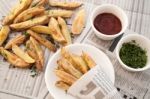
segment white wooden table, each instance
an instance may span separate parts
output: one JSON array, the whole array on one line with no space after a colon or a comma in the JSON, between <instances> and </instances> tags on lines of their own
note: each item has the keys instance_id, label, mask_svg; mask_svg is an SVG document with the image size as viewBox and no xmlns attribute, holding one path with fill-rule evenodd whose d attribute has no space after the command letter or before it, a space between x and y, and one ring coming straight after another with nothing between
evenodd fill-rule
<instances>
[{"instance_id":1,"label":"white wooden table","mask_svg":"<svg viewBox=\"0 0 150 99\"><path fill-rule=\"evenodd\" d=\"M5 79L6 82L5 83L4 81L2 86L0 86L0 99L24 99L33 98L31 97L26 97L26 95L30 96L31 95L38 97L38 99L52 99L51 95L49 94L47 89L45 85L44 78L43 74L37 77L36 81L32 82L29 82L31 78L26 75L29 71L24 70L17 72L12 72L15 70L8 70L6 67L6 74L2 74L5 75L6 75L7 78L3 78L1 75L1 74L5 72L3 70L2 72L0 68L0 80ZM128 16L129 20L129 24L128 29L132 30L149 38L150 38L150 0L103 0L107 3L109 3L114 4L119 6L125 10ZM22 88L21 92L18 92L19 93L23 93L18 95L13 95L18 91L15 91L19 89L17 88ZM95 0L95 6L99 5L99 4L101 0ZM31 91L30 85L35 86ZM3 3L4 0L0 0L0 4ZM21 75L23 77L19 79L18 79ZM11 90L11 93L9 90L7 93L7 89ZM39 87L35 87L40 85L40 89ZM25 94L25 96L21 95L24 94ZM42 79L42 83L41 81ZM39 80L39 84L38 82ZM19 80L16 80L17 79ZM34 83L35 82L37 83Z\"/></svg>"}]
</instances>

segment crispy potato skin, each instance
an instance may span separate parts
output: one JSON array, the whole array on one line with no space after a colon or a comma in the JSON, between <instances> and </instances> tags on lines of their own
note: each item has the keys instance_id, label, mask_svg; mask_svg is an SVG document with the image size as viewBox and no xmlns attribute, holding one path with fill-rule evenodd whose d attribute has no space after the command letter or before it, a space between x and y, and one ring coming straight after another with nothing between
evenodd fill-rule
<instances>
[{"instance_id":1,"label":"crispy potato skin","mask_svg":"<svg viewBox=\"0 0 150 99\"><path fill-rule=\"evenodd\" d=\"M85 11L86 10L82 9L76 14L76 16L73 21L72 26L72 30L71 30L73 34L80 34L82 31L85 25Z\"/></svg>"},{"instance_id":2,"label":"crispy potato skin","mask_svg":"<svg viewBox=\"0 0 150 99\"><path fill-rule=\"evenodd\" d=\"M50 34L51 34L50 29L49 27L41 25L36 25L38 26L34 26L29 29L37 33Z\"/></svg>"},{"instance_id":3,"label":"crispy potato skin","mask_svg":"<svg viewBox=\"0 0 150 99\"><path fill-rule=\"evenodd\" d=\"M32 58L20 48L16 45L12 45L12 50L15 54L26 62L29 63L34 63L36 61Z\"/></svg>"},{"instance_id":4,"label":"crispy potato skin","mask_svg":"<svg viewBox=\"0 0 150 99\"><path fill-rule=\"evenodd\" d=\"M42 25L48 23L49 19L48 16L44 15L44 16L37 17L33 19L28 20L20 23L12 24L10 26L11 29L19 31L20 30L28 29L29 28L36 25Z\"/></svg>"},{"instance_id":5,"label":"crispy potato skin","mask_svg":"<svg viewBox=\"0 0 150 99\"><path fill-rule=\"evenodd\" d=\"M71 85L78 79L68 73L64 71L59 70L55 70L55 74L63 81L69 84L70 85Z\"/></svg>"},{"instance_id":6,"label":"crispy potato skin","mask_svg":"<svg viewBox=\"0 0 150 99\"><path fill-rule=\"evenodd\" d=\"M28 32L29 34L30 35L40 42L40 43L46 47L50 50L55 52L56 51L56 47L49 41L43 37L42 37L38 34L30 30L27 30L27 34Z\"/></svg>"},{"instance_id":7,"label":"crispy potato skin","mask_svg":"<svg viewBox=\"0 0 150 99\"><path fill-rule=\"evenodd\" d=\"M22 0L20 4L19 4L13 9L9 15L4 18L2 24L4 25L11 24L13 22L14 18L18 16L18 15L29 7L33 0Z\"/></svg>"},{"instance_id":8,"label":"crispy potato skin","mask_svg":"<svg viewBox=\"0 0 150 99\"><path fill-rule=\"evenodd\" d=\"M47 13L49 17L58 17L69 18L73 15L73 11L67 10L48 10Z\"/></svg>"},{"instance_id":9,"label":"crispy potato skin","mask_svg":"<svg viewBox=\"0 0 150 99\"><path fill-rule=\"evenodd\" d=\"M18 45L22 44L25 40L26 36L25 38L25 35L22 35L20 34L18 35L14 38L13 38L6 44L4 48L7 49L11 49L11 48L13 44Z\"/></svg>"},{"instance_id":10,"label":"crispy potato skin","mask_svg":"<svg viewBox=\"0 0 150 99\"><path fill-rule=\"evenodd\" d=\"M37 15L42 14L40 13L44 13L45 10L44 7L34 7L29 9L28 9L24 11L17 16L14 21L14 23L17 23L25 21L30 19Z\"/></svg>"},{"instance_id":11,"label":"crispy potato skin","mask_svg":"<svg viewBox=\"0 0 150 99\"><path fill-rule=\"evenodd\" d=\"M64 2L66 1L62 2L57 2L51 1L49 2L50 6L59 7L66 9L71 9L72 10L77 8L81 6L82 4L83 3L75 2Z\"/></svg>"},{"instance_id":12,"label":"crispy potato skin","mask_svg":"<svg viewBox=\"0 0 150 99\"><path fill-rule=\"evenodd\" d=\"M51 33L51 37L52 35L53 39L62 44L62 43L66 43L66 41L62 34L58 23L56 19L52 17L49 22L49 26Z\"/></svg>"},{"instance_id":13,"label":"crispy potato skin","mask_svg":"<svg viewBox=\"0 0 150 99\"><path fill-rule=\"evenodd\" d=\"M20 58L14 54L6 50L2 47L0 47L0 52L5 59L7 59L8 62L17 67L22 68L26 68L30 66L31 65L27 63Z\"/></svg>"},{"instance_id":14,"label":"crispy potato skin","mask_svg":"<svg viewBox=\"0 0 150 99\"><path fill-rule=\"evenodd\" d=\"M72 43L71 34L64 19L60 17L58 17L58 22L61 28L61 31L63 35L66 40L65 46L66 45L68 45Z\"/></svg>"},{"instance_id":15,"label":"crispy potato skin","mask_svg":"<svg viewBox=\"0 0 150 99\"><path fill-rule=\"evenodd\" d=\"M0 31L0 46L4 43L7 38L10 31L10 30L9 26L3 26Z\"/></svg>"}]
</instances>

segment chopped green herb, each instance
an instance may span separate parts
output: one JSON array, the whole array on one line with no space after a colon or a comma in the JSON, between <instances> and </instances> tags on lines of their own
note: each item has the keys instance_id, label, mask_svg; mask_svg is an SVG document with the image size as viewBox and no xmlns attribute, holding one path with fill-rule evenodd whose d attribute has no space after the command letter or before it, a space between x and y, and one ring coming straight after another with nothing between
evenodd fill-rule
<instances>
[{"instance_id":1,"label":"chopped green herb","mask_svg":"<svg viewBox=\"0 0 150 99\"><path fill-rule=\"evenodd\" d=\"M23 34L27 37L30 35L26 32L23 32Z\"/></svg>"},{"instance_id":2,"label":"chopped green herb","mask_svg":"<svg viewBox=\"0 0 150 99\"><path fill-rule=\"evenodd\" d=\"M31 69L31 76L34 77L38 75L38 73L35 66L32 66Z\"/></svg>"},{"instance_id":3,"label":"chopped green herb","mask_svg":"<svg viewBox=\"0 0 150 99\"><path fill-rule=\"evenodd\" d=\"M126 43L123 44L121 48L119 53L120 57L123 62L124 63L128 66L134 68L142 68L146 65L147 61L147 55L146 54L147 52L138 45L136 43L134 39L133 41Z\"/></svg>"}]
</instances>

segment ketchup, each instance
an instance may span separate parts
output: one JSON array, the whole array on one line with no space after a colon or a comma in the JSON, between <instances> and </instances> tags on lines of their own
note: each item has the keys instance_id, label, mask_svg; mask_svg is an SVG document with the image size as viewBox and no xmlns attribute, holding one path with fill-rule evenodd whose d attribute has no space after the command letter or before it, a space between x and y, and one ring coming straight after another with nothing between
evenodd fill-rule
<instances>
[{"instance_id":1,"label":"ketchup","mask_svg":"<svg viewBox=\"0 0 150 99\"><path fill-rule=\"evenodd\" d=\"M97 30L102 33L108 35L112 35L116 34L120 32L122 27L121 22L116 16L110 13L104 13L97 15L94 21L94 25Z\"/></svg>"}]
</instances>

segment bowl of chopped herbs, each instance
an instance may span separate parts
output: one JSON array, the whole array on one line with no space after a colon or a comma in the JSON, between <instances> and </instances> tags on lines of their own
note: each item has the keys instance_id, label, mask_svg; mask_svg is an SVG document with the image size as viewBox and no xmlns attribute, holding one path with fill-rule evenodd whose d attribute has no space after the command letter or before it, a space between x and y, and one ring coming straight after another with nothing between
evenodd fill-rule
<instances>
[{"instance_id":1,"label":"bowl of chopped herbs","mask_svg":"<svg viewBox=\"0 0 150 99\"><path fill-rule=\"evenodd\" d=\"M130 71L136 72L137 71L142 71L146 70L150 68L150 40L147 38L141 35L137 34L128 34L128 35L122 38L117 45L116 50L116 55L118 60L122 67Z\"/></svg>"}]
</instances>

